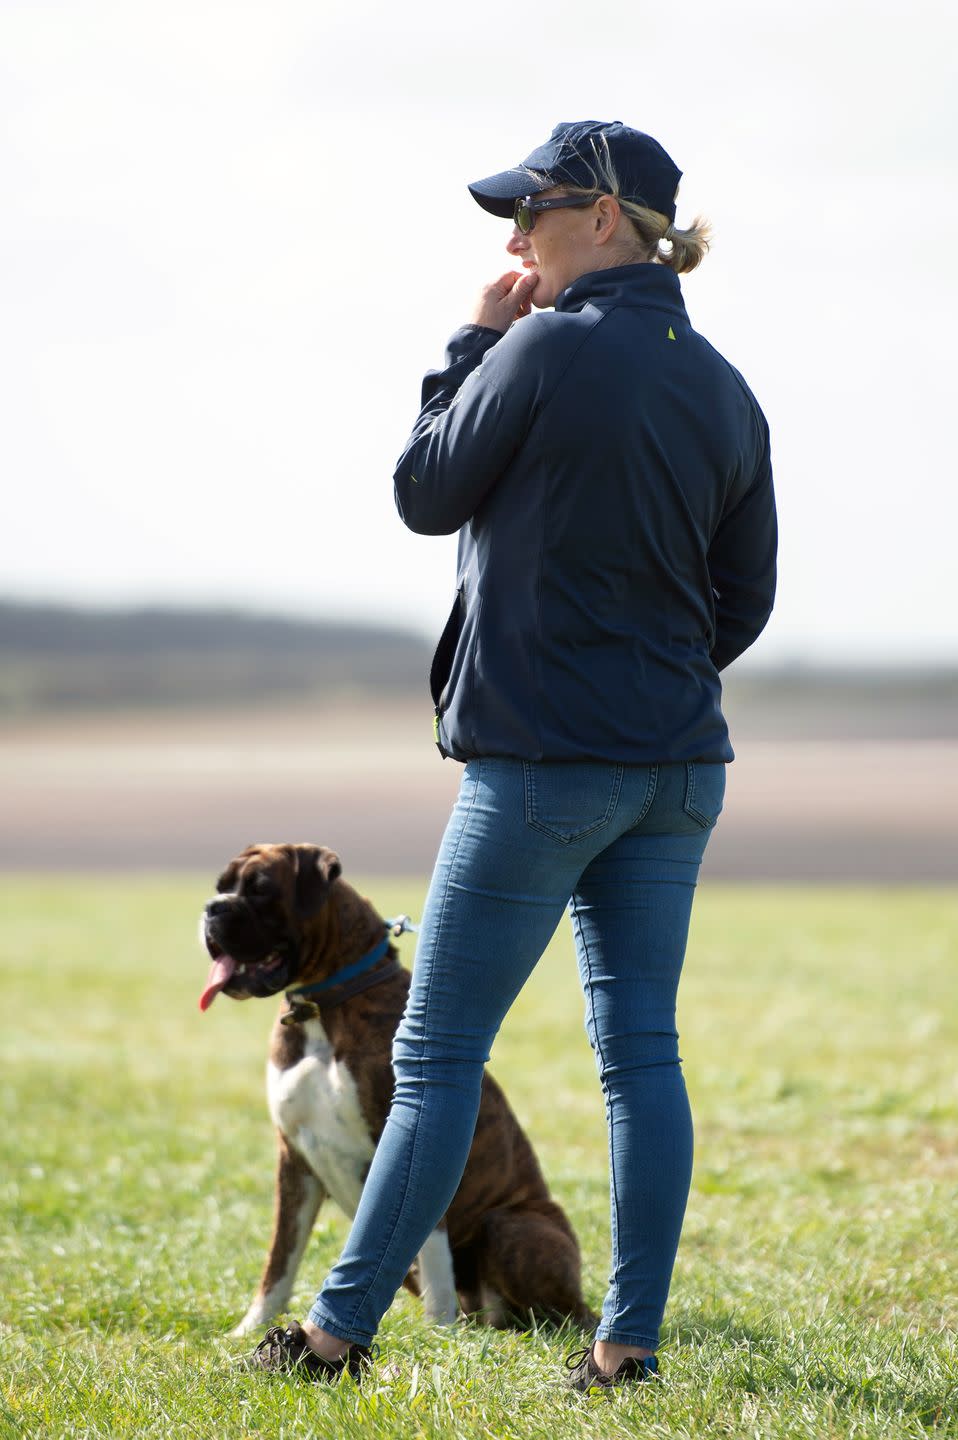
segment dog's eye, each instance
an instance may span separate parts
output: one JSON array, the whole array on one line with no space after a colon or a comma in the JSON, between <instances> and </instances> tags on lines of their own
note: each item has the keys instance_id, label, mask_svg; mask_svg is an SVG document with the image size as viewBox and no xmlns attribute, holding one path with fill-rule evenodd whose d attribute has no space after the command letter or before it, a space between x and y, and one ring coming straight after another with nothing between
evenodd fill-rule
<instances>
[{"instance_id":1,"label":"dog's eye","mask_svg":"<svg viewBox=\"0 0 958 1440\"><path fill-rule=\"evenodd\" d=\"M270 898L275 897L278 892L275 884L267 875L256 875L250 883L249 890L258 898Z\"/></svg>"}]
</instances>

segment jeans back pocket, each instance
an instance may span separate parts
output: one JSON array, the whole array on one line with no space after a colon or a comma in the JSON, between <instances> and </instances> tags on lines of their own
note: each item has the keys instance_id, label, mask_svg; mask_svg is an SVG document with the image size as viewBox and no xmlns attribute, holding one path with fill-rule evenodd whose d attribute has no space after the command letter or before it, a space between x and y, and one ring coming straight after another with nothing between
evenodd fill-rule
<instances>
[{"instance_id":1,"label":"jeans back pocket","mask_svg":"<svg viewBox=\"0 0 958 1440\"><path fill-rule=\"evenodd\" d=\"M610 822L615 812L622 784L624 766L600 761L559 761L537 762L523 761L526 821L531 827L563 843L573 843L595 832Z\"/></svg>"},{"instance_id":2,"label":"jeans back pocket","mask_svg":"<svg viewBox=\"0 0 958 1440\"><path fill-rule=\"evenodd\" d=\"M703 829L711 829L715 824L722 810L726 783L726 765L721 762L702 762L687 762L685 796L683 807L686 813Z\"/></svg>"}]
</instances>

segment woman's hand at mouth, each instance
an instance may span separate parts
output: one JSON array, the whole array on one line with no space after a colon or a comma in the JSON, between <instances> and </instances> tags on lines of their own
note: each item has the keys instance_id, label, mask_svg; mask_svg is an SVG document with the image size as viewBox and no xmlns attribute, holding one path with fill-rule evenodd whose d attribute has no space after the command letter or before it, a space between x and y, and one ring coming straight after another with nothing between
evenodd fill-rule
<instances>
[{"instance_id":1,"label":"woman's hand at mouth","mask_svg":"<svg viewBox=\"0 0 958 1440\"><path fill-rule=\"evenodd\" d=\"M499 279L484 287L474 309L470 322L505 333L514 321L530 313L532 293L538 280L538 271L532 270L524 274L514 271L505 272Z\"/></svg>"}]
</instances>

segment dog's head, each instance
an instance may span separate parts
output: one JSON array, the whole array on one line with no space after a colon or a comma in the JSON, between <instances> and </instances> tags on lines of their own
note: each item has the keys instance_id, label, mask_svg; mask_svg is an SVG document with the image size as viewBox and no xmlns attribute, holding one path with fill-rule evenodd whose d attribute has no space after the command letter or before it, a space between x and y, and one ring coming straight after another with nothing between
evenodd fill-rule
<instances>
[{"instance_id":1,"label":"dog's head","mask_svg":"<svg viewBox=\"0 0 958 1440\"><path fill-rule=\"evenodd\" d=\"M227 866L217 883L217 894L207 902L202 918L202 937L212 960L199 1005L205 1011L221 991L235 999L270 996L294 984L300 971L303 926L323 911L331 886L342 872L339 859L330 849L306 844L251 845Z\"/></svg>"}]
</instances>

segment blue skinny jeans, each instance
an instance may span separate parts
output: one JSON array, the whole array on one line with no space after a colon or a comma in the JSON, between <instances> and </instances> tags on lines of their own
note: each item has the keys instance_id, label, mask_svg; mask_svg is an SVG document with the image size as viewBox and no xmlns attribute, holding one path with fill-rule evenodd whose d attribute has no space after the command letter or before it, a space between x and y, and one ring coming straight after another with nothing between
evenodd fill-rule
<instances>
[{"instance_id":1,"label":"blue skinny jeans","mask_svg":"<svg viewBox=\"0 0 958 1440\"><path fill-rule=\"evenodd\" d=\"M368 1345L417 1253L446 1211L462 1176L476 1123L483 1069L502 1021L569 907L585 1001L586 1026L605 1096L611 1185L611 1277L596 1338L651 1348L656 1346L684 1216L692 1167L692 1121L678 1053L675 1007L699 865L724 796L725 766L705 763L626 765L602 762L531 762L493 758L469 762L444 836L426 902L408 1004L394 1042L395 1095L343 1254L315 1300L309 1319L340 1338Z\"/></svg>"}]
</instances>

